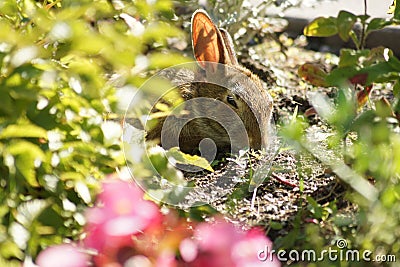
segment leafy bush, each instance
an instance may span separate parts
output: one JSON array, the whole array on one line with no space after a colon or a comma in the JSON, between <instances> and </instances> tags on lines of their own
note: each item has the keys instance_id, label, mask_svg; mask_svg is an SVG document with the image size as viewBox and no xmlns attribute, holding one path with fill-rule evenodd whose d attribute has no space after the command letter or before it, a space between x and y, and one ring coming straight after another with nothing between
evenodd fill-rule
<instances>
[{"instance_id":1,"label":"leafy bush","mask_svg":"<svg viewBox=\"0 0 400 267\"><path fill-rule=\"evenodd\" d=\"M313 108L334 130L334 134L329 140L329 147L324 149L319 146L315 149L311 139L297 133L308 127L299 120L285 129L286 136L296 141L299 146L306 149L337 173L340 178L349 185L352 190L348 198L359 206L355 220L348 220L346 224L342 218L332 216L332 225L339 231L335 234L350 241L349 248L368 249L377 254L386 254L399 255L400 210L397 204L399 200L400 163L398 152L400 148L399 125L399 110L400 62L390 49L382 47L364 49L366 37L373 31L382 29L387 26L399 24L400 7L395 0L392 9L393 17L389 19L371 18L366 13L358 16L346 11L340 11L337 17L320 17L311 22L304 30L305 34L311 36L329 36L337 34L346 42L350 37L356 45L357 49L341 49L338 65L333 67L331 71L327 72L316 65L308 63L299 68L299 75L316 87L330 87L335 93L336 97L332 100L322 93L316 92L309 94ZM390 90L392 98L381 98L373 102L369 101L368 106L364 108L372 89L377 90ZM361 24L361 31L358 35L353 27L357 22ZM341 155L334 159L328 159L327 155L337 154ZM355 230L350 232L343 230L343 226Z\"/></svg>"},{"instance_id":2,"label":"leafy bush","mask_svg":"<svg viewBox=\"0 0 400 267\"><path fill-rule=\"evenodd\" d=\"M181 57L163 52L167 44L167 38L181 36L180 31L166 22L172 17L171 2L163 0L154 2L138 1L133 3L129 1L39 1L26 0L22 1L1 1L0 6L0 95L2 102L0 109L0 176L1 196L0 265L4 266L6 261L29 259L36 256L41 249L51 244L60 243L65 239L79 239L85 220L83 213L85 207L92 205L94 197L100 188L98 182L107 174L115 172L124 162L119 139L122 131L119 121L105 121L119 111L116 95L140 85L143 80L138 71L161 67L181 61Z\"/></svg>"}]
</instances>

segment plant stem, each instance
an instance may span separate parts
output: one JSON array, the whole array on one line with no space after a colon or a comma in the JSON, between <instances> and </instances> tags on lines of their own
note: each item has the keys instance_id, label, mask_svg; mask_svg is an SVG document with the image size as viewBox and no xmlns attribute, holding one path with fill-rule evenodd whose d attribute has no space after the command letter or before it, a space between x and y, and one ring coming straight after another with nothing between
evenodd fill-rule
<instances>
[{"instance_id":1,"label":"plant stem","mask_svg":"<svg viewBox=\"0 0 400 267\"><path fill-rule=\"evenodd\" d=\"M360 42L360 49L364 49L366 38L366 20L365 18L362 22L362 28ZM367 16L367 0L364 0L364 16Z\"/></svg>"}]
</instances>

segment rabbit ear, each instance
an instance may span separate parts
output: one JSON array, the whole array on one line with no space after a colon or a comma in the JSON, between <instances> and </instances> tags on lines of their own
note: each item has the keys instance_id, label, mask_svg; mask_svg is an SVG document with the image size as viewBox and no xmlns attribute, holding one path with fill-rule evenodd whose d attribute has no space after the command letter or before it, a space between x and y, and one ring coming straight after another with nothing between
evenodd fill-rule
<instances>
[{"instance_id":1,"label":"rabbit ear","mask_svg":"<svg viewBox=\"0 0 400 267\"><path fill-rule=\"evenodd\" d=\"M225 45L221 33L208 15L204 10L197 10L192 17L192 44L194 52L195 57L198 63L203 69L206 68L206 61L210 62L226 64L225 56L226 52ZM211 67L213 71L216 71L215 67Z\"/></svg>"},{"instance_id":2,"label":"rabbit ear","mask_svg":"<svg viewBox=\"0 0 400 267\"><path fill-rule=\"evenodd\" d=\"M234 65L239 65L234 48L232 39L229 33L224 29L221 28L219 29L224 43L225 52L225 56L228 60L229 58L229 64Z\"/></svg>"}]
</instances>

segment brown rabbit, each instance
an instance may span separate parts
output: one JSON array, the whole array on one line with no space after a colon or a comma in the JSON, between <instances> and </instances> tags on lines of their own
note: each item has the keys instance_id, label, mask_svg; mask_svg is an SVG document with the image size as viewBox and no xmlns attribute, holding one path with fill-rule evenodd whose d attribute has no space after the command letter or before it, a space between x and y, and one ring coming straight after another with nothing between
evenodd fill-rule
<instances>
[{"instance_id":1,"label":"brown rabbit","mask_svg":"<svg viewBox=\"0 0 400 267\"><path fill-rule=\"evenodd\" d=\"M155 139L159 140L164 148L168 149L179 144L180 149L187 153L195 153L201 146L202 140L212 139L214 143L202 148L207 149L217 148L218 153L235 152L248 146L254 149L260 149L267 146L269 140L268 131L270 124L272 109L272 100L269 94L263 87L259 78L249 70L238 64L231 37L226 30L217 28L208 15L204 10L198 10L193 14L191 28L193 49L196 60L201 69L200 71L183 70L164 74L176 84L185 102L186 115L176 116L171 115L160 120L157 126L150 130L147 135L148 140Z\"/></svg>"}]
</instances>

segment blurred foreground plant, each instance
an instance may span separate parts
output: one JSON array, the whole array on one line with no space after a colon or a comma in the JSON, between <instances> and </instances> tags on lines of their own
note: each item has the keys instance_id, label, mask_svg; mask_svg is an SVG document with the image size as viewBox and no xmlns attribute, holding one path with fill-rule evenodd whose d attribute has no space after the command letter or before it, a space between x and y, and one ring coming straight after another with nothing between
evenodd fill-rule
<instances>
[{"instance_id":1,"label":"blurred foreground plant","mask_svg":"<svg viewBox=\"0 0 400 267\"><path fill-rule=\"evenodd\" d=\"M183 58L172 53L165 53L168 38L181 36L181 32L166 22L173 15L170 2L165 0L144 2L98 0L94 1L35 1L31 0L17 1L7 0L0 3L0 142L0 212L1 216L0 233L0 266L19 266L18 262L35 257L42 248L55 243L60 243L65 239L78 239L86 219L83 215L85 207L92 204L94 196L99 189L98 181L105 175L113 172L125 162L120 145L121 127L118 122L105 121L108 115L125 109L117 97L126 100L144 80L143 74L146 70L161 68L181 62Z\"/></svg>"},{"instance_id":2,"label":"blurred foreground plant","mask_svg":"<svg viewBox=\"0 0 400 267\"><path fill-rule=\"evenodd\" d=\"M228 266L234 267L259 266L281 266L277 260L268 258L263 262L258 259L257 252L261 250L272 251L272 244L265 236L262 230L254 229L245 232L219 218L214 223L189 223L176 215L171 209L161 213L155 203L143 199L143 192L136 184L110 178L103 182L102 191L98 197L96 206L88 210L86 214L87 220L86 232L87 236L84 240L83 245L61 245L48 248L39 254L37 262L40 267L61 266L59 260L71 257L63 266L91 266L91 262L96 266L172 266L207 266L211 267ZM70 265L71 262L78 263L75 265Z\"/></svg>"}]
</instances>

